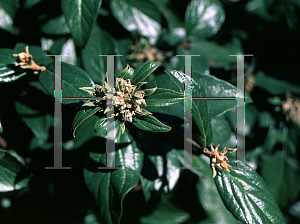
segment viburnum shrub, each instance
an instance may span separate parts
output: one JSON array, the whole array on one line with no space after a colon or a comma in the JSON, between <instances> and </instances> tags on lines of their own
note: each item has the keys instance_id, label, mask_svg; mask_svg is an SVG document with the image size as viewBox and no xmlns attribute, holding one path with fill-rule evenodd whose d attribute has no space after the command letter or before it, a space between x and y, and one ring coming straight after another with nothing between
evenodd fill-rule
<instances>
[{"instance_id":1,"label":"viburnum shrub","mask_svg":"<svg viewBox=\"0 0 300 224\"><path fill-rule=\"evenodd\" d=\"M218 0L193 0L189 1L161 0L44 0L1 0L0 5L0 207L0 224L58 223L111 224L123 223L138 224L213 223L278 224L298 222L300 218L299 199L300 182L299 169L300 110L299 83L292 83L281 76L270 74L269 67L291 78L296 70L291 64L287 67L277 66L275 58L269 63L261 49L267 45L270 51L269 39L282 41L281 36L273 33L277 29L290 35L299 37L299 5L298 1ZM244 108L244 123L238 124L237 115L240 108ZM241 70L244 75L244 86L238 86ZM251 53L240 63L236 56ZM288 63L294 59L286 55ZM245 144L236 141L245 138ZM191 150L186 149L187 144L191 146ZM113 55L114 61L108 61ZM298 46L298 39L293 43Z\"/></svg>"}]
</instances>

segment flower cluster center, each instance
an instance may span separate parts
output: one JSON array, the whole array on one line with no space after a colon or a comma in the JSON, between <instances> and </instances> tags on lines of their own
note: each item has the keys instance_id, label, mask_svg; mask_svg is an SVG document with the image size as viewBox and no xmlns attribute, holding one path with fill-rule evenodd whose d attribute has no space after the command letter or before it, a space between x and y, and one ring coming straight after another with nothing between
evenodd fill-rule
<instances>
[{"instance_id":1,"label":"flower cluster center","mask_svg":"<svg viewBox=\"0 0 300 224\"><path fill-rule=\"evenodd\" d=\"M116 78L116 84L114 94L114 109L115 113L114 116L118 117L120 122L124 122L127 121L131 122L133 121L133 117L137 113L142 114L142 111L141 106L147 106L145 101L144 98L145 94L143 90L137 91L135 91L137 87L137 86L131 84L131 82L129 79L125 80L121 78ZM97 85L95 90L96 92L96 96L104 96L104 98L108 98L107 89L108 89L107 84L106 82L104 87Z\"/></svg>"}]
</instances>

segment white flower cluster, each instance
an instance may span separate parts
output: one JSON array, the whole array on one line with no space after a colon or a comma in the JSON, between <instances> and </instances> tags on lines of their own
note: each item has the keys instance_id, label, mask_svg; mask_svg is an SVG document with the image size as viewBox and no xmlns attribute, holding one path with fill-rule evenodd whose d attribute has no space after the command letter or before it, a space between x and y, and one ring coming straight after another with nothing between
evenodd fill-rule
<instances>
[{"instance_id":1,"label":"white flower cluster","mask_svg":"<svg viewBox=\"0 0 300 224\"><path fill-rule=\"evenodd\" d=\"M129 79L125 80L121 78L116 78L115 94L114 103L114 107L116 112L114 116L119 117L120 121L123 122L127 121L132 122L134 118L132 117L136 115L136 113L143 114L141 107L142 106L147 106L145 100L143 99L145 94L143 90L137 91L135 92L137 86L131 84L130 80ZM104 87L100 86L96 87L96 95L99 96L104 95L104 98L108 97L106 93L105 92L105 86L107 89L107 83Z\"/></svg>"}]
</instances>

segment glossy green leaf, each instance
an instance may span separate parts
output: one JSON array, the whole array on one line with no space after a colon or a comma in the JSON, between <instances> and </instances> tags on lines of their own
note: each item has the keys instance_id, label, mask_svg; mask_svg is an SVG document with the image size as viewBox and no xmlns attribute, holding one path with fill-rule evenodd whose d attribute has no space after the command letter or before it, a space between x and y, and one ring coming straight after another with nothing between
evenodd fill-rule
<instances>
[{"instance_id":1,"label":"glossy green leaf","mask_svg":"<svg viewBox=\"0 0 300 224\"><path fill-rule=\"evenodd\" d=\"M123 80L131 79L134 74L134 69L129 66L128 66L120 73L119 78L125 79Z\"/></svg>"},{"instance_id":2,"label":"glossy green leaf","mask_svg":"<svg viewBox=\"0 0 300 224\"><path fill-rule=\"evenodd\" d=\"M5 151L5 155L0 161L0 192L6 192L10 191L19 190L28 186L28 183L32 175L31 174L28 169L24 166L24 162L23 159L14 152Z\"/></svg>"},{"instance_id":3,"label":"glossy green leaf","mask_svg":"<svg viewBox=\"0 0 300 224\"><path fill-rule=\"evenodd\" d=\"M0 19L1 17L0 24L0 28L9 32L15 35L19 34L19 32L20 32L18 28L14 27L14 23L13 25L15 15L17 10L17 3L16 1L6 0L1 0L0 3Z\"/></svg>"},{"instance_id":4,"label":"glossy green leaf","mask_svg":"<svg viewBox=\"0 0 300 224\"><path fill-rule=\"evenodd\" d=\"M142 216L140 220L142 224L163 224L161 223L168 224L179 224L183 223L189 219L190 217L189 213L178 208L173 204L169 201L165 199L163 199L160 203L156 205L155 209L148 215L146 216Z\"/></svg>"},{"instance_id":5,"label":"glossy green leaf","mask_svg":"<svg viewBox=\"0 0 300 224\"><path fill-rule=\"evenodd\" d=\"M134 117L133 120L132 124L134 125L138 128L146 131L159 132L167 132L171 130L171 127L168 126L162 123L154 117L150 115L142 115L144 116Z\"/></svg>"},{"instance_id":6,"label":"glossy green leaf","mask_svg":"<svg viewBox=\"0 0 300 224\"><path fill-rule=\"evenodd\" d=\"M119 167L121 169L111 169L101 170L97 167L105 167L107 160L109 164L111 158L106 158L105 146L103 151L101 150L99 145L96 151L91 151L84 170L84 175L85 181L89 189L96 199L100 214L106 224L112 224L119 223L120 217L122 213L122 202L127 193L135 186L138 184L143 161L143 153L137 148L136 143L126 127L124 134L121 134L121 130L119 125L116 125L116 130L117 132L115 152L107 154L110 155L115 154L115 167Z\"/></svg>"},{"instance_id":7,"label":"glossy green leaf","mask_svg":"<svg viewBox=\"0 0 300 224\"><path fill-rule=\"evenodd\" d=\"M162 14L165 18L168 24L169 31L170 30L172 30L177 27L182 27L183 25L183 24L179 17L168 7L167 3L161 0L151 0L151 1L157 8Z\"/></svg>"},{"instance_id":8,"label":"glossy green leaf","mask_svg":"<svg viewBox=\"0 0 300 224\"><path fill-rule=\"evenodd\" d=\"M67 97L92 97L94 96L85 91L78 88L85 87L94 87L94 83L86 72L78 67L62 62L62 98ZM54 63L52 63L47 66L47 70L40 73L39 79L42 85L49 94L53 97L54 91ZM79 102L79 100L62 100L62 104L66 104ZM59 76L55 78L59 80Z\"/></svg>"},{"instance_id":9,"label":"glossy green leaf","mask_svg":"<svg viewBox=\"0 0 300 224\"><path fill-rule=\"evenodd\" d=\"M243 98L243 95L241 91L237 90L237 88L231 84L223 80L219 79L214 76L210 75L206 75L200 74L196 72L193 72L193 78L191 78L192 86L197 86L197 83L201 83L203 89L204 87L205 96L204 93L198 93L194 90L192 96L196 98L199 97L204 97L221 98L228 97L233 98L237 97L239 98ZM234 109L238 106L243 106L239 104L237 105L235 99L229 99L227 100L207 100L207 105L209 112L211 118L221 115L230 110ZM185 77L184 73L173 70L168 69L166 72L176 84L181 91L183 90ZM252 99L246 95L245 98L245 103L251 103ZM202 100L193 100L193 103L197 102ZM194 89L196 90L200 88L199 87Z\"/></svg>"},{"instance_id":10,"label":"glossy green leaf","mask_svg":"<svg viewBox=\"0 0 300 224\"><path fill-rule=\"evenodd\" d=\"M203 86L205 91L206 97L219 98L224 98L226 97L235 99L221 100L207 100L208 108L210 116L213 117L219 116L230 110L234 109L238 106L242 106L242 104L237 105L236 101L236 97L244 100L243 95L245 96L245 103L251 103L252 99L249 96L245 95L233 85L221 79L216 78L215 76L209 75L201 75L197 73L193 73L193 76L196 82L199 82ZM200 96L193 94L193 97L200 97Z\"/></svg>"},{"instance_id":11,"label":"glossy green leaf","mask_svg":"<svg viewBox=\"0 0 300 224\"><path fill-rule=\"evenodd\" d=\"M186 11L185 18L185 27L187 31L187 35L189 36L193 35L199 38L206 38L211 36L217 33L222 25L225 19L225 12L222 5L220 1L216 0L192 0L189 4Z\"/></svg>"},{"instance_id":12,"label":"glossy green leaf","mask_svg":"<svg viewBox=\"0 0 300 224\"><path fill-rule=\"evenodd\" d=\"M263 72L258 72L258 73L255 77L255 85L265 90L271 94L274 95L279 95L284 94L288 91L293 93L298 94L300 93L300 87L296 85L283 80L280 80L264 74Z\"/></svg>"},{"instance_id":13,"label":"glossy green leaf","mask_svg":"<svg viewBox=\"0 0 300 224\"><path fill-rule=\"evenodd\" d=\"M147 0L143 1L135 0L111 0L110 3L111 9L114 16L124 28L131 32L132 31L137 31L141 35L146 37L150 37L157 38L161 31L161 15L155 6L151 1Z\"/></svg>"},{"instance_id":14,"label":"glossy green leaf","mask_svg":"<svg viewBox=\"0 0 300 224\"><path fill-rule=\"evenodd\" d=\"M26 75L26 71L22 69L18 66L14 66L17 61L16 57L13 56L13 54L16 54L21 53L14 50L8 49L1 48L3 49L0 49L0 83L5 83L12 82L17 80L23 76Z\"/></svg>"},{"instance_id":15,"label":"glossy green leaf","mask_svg":"<svg viewBox=\"0 0 300 224\"><path fill-rule=\"evenodd\" d=\"M131 84L136 85L140 82L141 82L147 78L159 65L158 63L154 62L147 62L137 67L134 71L134 73L131 80Z\"/></svg>"},{"instance_id":16,"label":"glossy green leaf","mask_svg":"<svg viewBox=\"0 0 300 224\"><path fill-rule=\"evenodd\" d=\"M64 36L56 39L46 38L41 37L41 46L42 50L50 53L51 54L58 54L58 55L62 54L62 51L63 47L66 43L68 39L68 38Z\"/></svg>"},{"instance_id":17,"label":"glossy green leaf","mask_svg":"<svg viewBox=\"0 0 300 224\"><path fill-rule=\"evenodd\" d=\"M152 88L143 90L145 95L145 96L149 96L153 94L157 89L156 87L154 88Z\"/></svg>"},{"instance_id":18,"label":"glossy green leaf","mask_svg":"<svg viewBox=\"0 0 300 224\"><path fill-rule=\"evenodd\" d=\"M209 161L207 157L202 154L201 156L192 155L192 167L191 164L186 164L185 159L186 156L191 156L189 152L185 150L177 150L178 158L181 163L181 166L183 166L187 168L192 172L198 176L201 177L205 176L210 177L212 177L213 174L208 162Z\"/></svg>"},{"instance_id":19,"label":"glossy green leaf","mask_svg":"<svg viewBox=\"0 0 300 224\"><path fill-rule=\"evenodd\" d=\"M182 93L178 93L172 90L167 89L157 88L154 93L149 96L145 99L147 106L161 106L159 107L169 106L184 101L184 96Z\"/></svg>"},{"instance_id":20,"label":"glossy green leaf","mask_svg":"<svg viewBox=\"0 0 300 224\"><path fill-rule=\"evenodd\" d=\"M205 58L211 67L216 68L223 68L226 70L236 70L237 62L237 58L234 56L228 56L230 55L234 55L243 54L243 50L242 45L240 40L236 38L232 38L231 41L226 42L222 45L212 41L203 40L195 41L191 44L191 48L185 52L187 53L185 54L194 54L199 55L200 53L201 57L199 58ZM195 71L194 68L193 66L193 71Z\"/></svg>"},{"instance_id":21,"label":"glossy green leaf","mask_svg":"<svg viewBox=\"0 0 300 224\"><path fill-rule=\"evenodd\" d=\"M0 122L0 137L3 132L3 127L1 123L1 119Z\"/></svg>"},{"instance_id":22,"label":"glossy green leaf","mask_svg":"<svg viewBox=\"0 0 300 224\"><path fill-rule=\"evenodd\" d=\"M174 133L170 132L166 133L161 133L157 134L152 132L146 132L141 143L144 156L143 168L141 173L140 180L146 201L150 199L152 194L159 193L163 193L167 194L173 190L179 178L180 174L180 169L177 168L181 166L180 165L176 149L174 149Z\"/></svg>"},{"instance_id":23,"label":"glossy green leaf","mask_svg":"<svg viewBox=\"0 0 300 224\"><path fill-rule=\"evenodd\" d=\"M49 129L51 125L50 122L52 121L51 116L52 115L46 114L45 114L41 111L34 109L27 105L18 101L17 100L15 104L17 112L21 115L22 119L27 125L31 130L35 136L45 142L48 139L49 135Z\"/></svg>"},{"instance_id":24,"label":"glossy green leaf","mask_svg":"<svg viewBox=\"0 0 300 224\"><path fill-rule=\"evenodd\" d=\"M203 148L209 145L212 140L212 131L210 122L210 118L208 112L207 104L206 100L193 100L192 105L192 117L193 121L192 130L194 140ZM183 93L183 89L185 80L185 74L179 71L169 69L165 71L175 83ZM204 88L201 82L196 82L194 79L190 79L192 92L192 97L205 97L206 95Z\"/></svg>"},{"instance_id":25,"label":"glossy green leaf","mask_svg":"<svg viewBox=\"0 0 300 224\"><path fill-rule=\"evenodd\" d=\"M286 151L280 151L271 156L266 156L262 157L262 167L261 174L271 192L274 196L277 202L280 207L284 207L288 203L292 201L298 194L300 189L300 177L298 168L293 158L287 156Z\"/></svg>"},{"instance_id":26,"label":"glossy green leaf","mask_svg":"<svg viewBox=\"0 0 300 224\"><path fill-rule=\"evenodd\" d=\"M76 115L73 121L72 130L73 128L73 134L75 138L75 133L77 128L78 128L80 124L93 115L97 113L97 112L102 110L102 108L100 107L95 107L93 108L84 110L80 110Z\"/></svg>"},{"instance_id":27,"label":"glossy green leaf","mask_svg":"<svg viewBox=\"0 0 300 224\"><path fill-rule=\"evenodd\" d=\"M82 51L82 57L84 68L89 74L95 83L102 85L104 84L104 80L107 69L107 57L103 56L98 56L101 55L116 54L115 49L115 42L113 37L109 34L95 25L93 29L89 40L86 46Z\"/></svg>"},{"instance_id":28,"label":"glossy green leaf","mask_svg":"<svg viewBox=\"0 0 300 224\"><path fill-rule=\"evenodd\" d=\"M46 34L51 35L60 35L69 34L70 32L70 30L66 22L65 16L61 15L52 19L51 19L45 23L41 26L41 31Z\"/></svg>"},{"instance_id":29,"label":"glossy green leaf","mask_svg":"<svg viewBox=\"0 0 300 224\"><path fill-rule=\"evenodd\" d=\"M76 53L76 49L73 38L69 38L63 45L61 51L62 49L62 55L69 55L66 57L62 57L62 62L64 62L73 65L77 65L77 63L81 61L80 59L82 58L78 57L77 57Z\"/></svg>"},{"instance_id":30,"label":"glossy green leaf","mask_svg":"<svg viewBox=\"0 0 300 224\"><path fill-rule=\"evenodd\" d=\"M108 125L107 118L105 117L103 117L99 119L98 120L95 125L94 129L97 133L98 132L100 131Z\"/></svg>"},{"instance_id":31,"label":"glossy green leaf","mask_svg":"<svg viewBox=\"0 0 300 224\"><path fill-rule=\"evenodd\" d=\"M61 1L61 5L64 17L68 26L70 30L75 43L77 47L83 48L86 44L88 40L94 24L97 18L98 12L101 6L102 0L65 0Z\"/></svg>"},{"instance_id":32,"label":"glossy green leaf","mask_svg":"<svg viewBox=\"0 0 300 224\"><path fill-rule=\"evenodd\" d=\"M223 144L225 143L230 139L232 131L231 128L230 124L223 115L219 117L216 117L211 120L212 129L213 133L213 140L211 144L213 145L217 145L220 144L220 149L223 149L224 147L228 147L230 146Z\"/></svg>"},{"instance_id":33,"label":"glossy green leaf","mask_svg":"<svg viewBox=\"0 0 300 224\"><path fill-rule=\"evenodd\" d=\"M192 59L192 73L196 72L200 74L210 74L210 65L208 60L203 56L203 52L201 51L196 53L196 50L193 54L200 55L202 56L193 56ZM170 69L179 70L179 71L183 71L185 63L185 57L176 57L179 58L177 65L177 66L173 67L172 68L170 64ZM194 45L193 44L191 49L183 49L179 48L178 50L178 54L181 55L188 55L192 53L190 52ZM194 41L193 43L195 43Z\"/></svg>"},{"instance_id":34,"label":"glossy green leaf","mask_svg":"<svg viewBox=\"0 0 300 224\"><path fill-rule=\"evenodd\" d=\"M210 176L202 176L199 181L197 185L197 190L199 201L209 217L210 223L221 224L239 224L243 223L235 219L233 215L229 212L222 201L222 200L219 194L211 174ZM209 162L208 162L204 165L209 168ZM216 216L216 212L217 210L217 214Z\"/></svg>"},{"instance_id":35,"label":"glossy green leaf","mask_svg":"<svg viewBox=\"0 0 300 224\"><path fill-rule=\"evenodd\" d=\"M94 128L96 123L99 119L99 116L95 115L90 116L90 117L80 124L76 130L76 134L74 138L73 139L74 145L73 149L76 149L82 146L83 145L88 144L91 140L92 142L95 137L99 136L99 133L96 133ZM105 129L102 131L106 131Z\"/></svg>"},{"instance_id":36,"label":"glossy green leaf","mask_svg":"<svg viewBox=\"0 0 300 224\"><path fill-rule=\"evenodd\" d=\"M181 43L184 39L186 36L186 32L184 28L182 27L178 27L176 28L175 28L166 33L163 33L161 39L162 42L167 44L170 46L174 47ZM169 66L166 68L179 69L175 66L170 66L166 65ZM173 55L173 59L179 57L174 56ZM178 53L180 49L181 48L177 48ZM172 63L171 61L170 65ZM179 52L178 55L180 54ZM183 59L184 61L184 58Z\"/></svg>"},{"instance_id":37,"label":"glossy green leaf","mask_svg":"<svg viewBox=\"0 0 300 224\"><path fill-rule=\"evenodd\" d=\"M208 113L206 101L201 100L197 102L192 104L192 121L193 119L192 133L193 139L203 148L207 146L211 143L213 136L212 129L209 116Z\"/></svg>"},{"instance_id":38,"label":"glossy green leaf","mask_svg":"<svg viewBox=\"0 0 300 224\"><path fill-rule=\"evenodd\" d=\"M262 224L266 223L283 224L285 221L279 208L274 198L261 177L251 168L238 160L238 167L232 167L229 172L223 169L220 172L215 178L216 185L223 202L227 208L235 217L237 219L246 224L260 223ZM235 166L233 160L232 166Z\"/></svg>"}]
</instances>

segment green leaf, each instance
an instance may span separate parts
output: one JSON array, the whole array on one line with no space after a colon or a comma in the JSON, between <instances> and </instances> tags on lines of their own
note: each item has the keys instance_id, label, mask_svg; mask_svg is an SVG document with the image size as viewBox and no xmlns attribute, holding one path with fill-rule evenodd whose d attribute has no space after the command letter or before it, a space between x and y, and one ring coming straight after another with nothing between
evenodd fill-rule
<instances>
[{"instance_id":1,"label":"green leaf","mask_svg":"<svg viewBox=\"0 0 300 224\"><path fill-rule=\"evenodd\" d=\"M183 26L182 22L178 16L173 12L167 4L167 3L161 0L151 0L151 2L155 5L165 18L168 24L168 29L171 30L172 30L177 27L181 27Z\"/></svg>"},{"instance_id":2,"label":"green leaf","mask_svg":"<svg viewBox=\"0 0 300 224\"><path fill-rule=\"evenodd\" d=\"M203 86L205 91L206 97L220 98L225 97L238 98L243 99L243 93L239 90L233 85L221 79L216 78L215 76L209 75L202 75L195 72L193 77L195 77L195 81L199 83ZM237 104L235 99L225 100L207 100L207 103L210 116L213 117L219 116L223 114L228 111L236 109L239 106L243 106L243 104ZM248 96L244 94L245 100L245 104L253 102L252 99ZM200 97L200 96L193 94L193 97Z\"/></svg>"},{"instance_id":3,"label":"green leaf","mask_svg":"<svg viewBox=\"0 0 300 224\"><path fill-rule=\"evenodd\" d=\"M2 159L5 155L5 150L4 152L1 148L0 151L0 159Z\"/></svg>"},{"instance_id":4,"label":"green leaf","mask_svg":"<svg viewBox=\"0 0 300 224\"><path fill-rule=\"evenodd\" d=\"M65 16L61 15L60 16L53 18L48 21L41 26L41 31L46 34L51 35L62 35L69 34L70 32L70 30L66 22Z\"/></svg>"},{"instance_id":5,"label":"green leaf","mask_svg":"<svg viewBox=\"0 0 300 224\"><path fill-rule=\"evenodd\" d=\"M52 121L51 116L50 114L45 114L41 111L34 109L27 105L18 101L17 100L15 104L17 112L21 115L22 119L31 130L36 137L40 139L44 142L48 140L49 134L49 129L51 125L50 122Z\"/></svg>"},{"instance_id":6,"label":"green leaf","mask_svg":"<svg viewBox=\"0 0 300 224\"><path fill-rule=\"evenodd\" d=\"M110 2L111 10L114 16L124 28L131 32L132 31L137 31L141 36L157 38L161 31L161 15L155 6L151 1L147 0L143 1L135 0L111 0Z\"/></svg>"},{"instance_id":7,"label":"green leaf","mask_svg":"<svg viewBox=\"0 0 300 224\"><path fill-rule=\"evenodd\" d=\"M148 215L146 216L142 216L140 220L142 224L162 224L160 223L167 224L179 224L183 223L189 219L190 217L189 213L178 208L173 204L169 201L165 199L163 199L160 203L156 205L155 209Z\"/></svg>"},{"instance_id":8,"label":"green leaf","mask_svg":"<svg viewBox=\"0 0 300 224\"><path fill-rule=\"evenodd\" d=\"M215 42L203 40L195 41L191 44L191 48L190 49L185 51L185 54L197 54L197 55L201 54L201 58L205 58L211 67L216 68L223 68L226 70L236 70L237 60L235 56L228 56L230 55L234 55L243 54L243 50L241 42L238 38L232 38L231 41L225 43L221 45ZM195 72L194 67L194 62L193 65L193 69Z\"/></svg>"},{"instance_id":9,"label":"green leaf","mask_svg":"<svg viewBox=\"0 0 300 224\"><path fill-rule=\"evenodd\" d=\"M279 208L273 196L260 176L251 168L238 160L238 167L232 167L229 172L223 169L220 170L221 174L215 177L215 182L220 195L226 207L235 217L237 219L247 224L258 223L264 224L265 223L283 224L285 221Z\"/></svg>"},{"instance_id":10,"label":"green leaf","mask_svg":"<svg viewBox=\"0 0 300 224\"><path fill-rule=\"evenodd\" d=\"M160 133L146 132L141 143L144 154L144 158L143 167L140 178L141 183L143 191L146 201L148 201L153 193L158 192L166 194L170 193L174 188L180 176L180 169L177 168L180 167L180 162L178 159L177 150L174 148L175 144L174 137L178 137L175 133L170 132L166 133Z\"/></svg>"},{"instance_id":11,"label":"green leaf","mask_svg":"<svg viewBox=\"0 0 300 224\"><path fill-rule=\"evenodd\" d=\"M159 65L158 63L154 62L147 62L137 67L135 70L131 80L131 84L136 85L140 82L141 82L149 76Z\"/></svg>"},{"instance_id":12,"label":"green leaf","mask_svg":"<svg viewBox=\"0 0 300 224\"><path fill-rule=\"evenodd\" d=\"M299 171L293 159L287 156L286 151L280 151L271 156L263 156L261 174L271 192L274 196L280 207L284 207L290 202L298 195L300 188L300 178Z\"/></svg>"},{"instance_id":13,"label":"green leaf","mask_svg":"<svg viewBox=\"0 0 300 224\"><path fill-rule=\"evenodd\" d=\"M238 90L235 86L223 80L219 79L214 76L210 75L206 75L200 74L196 72L193 72L193 76L192 80L191 78L192 88L196 89L193 92L193 97L206 97L221 98L227 97L236 98L234 97L242 98L242 92ZM221 115L228 111L233 110L238 106L243 106L240 104L237 105L235 99L227 100L207 100L207 105L209 112L211 118ZM185 74L181 72L169 69L165 71L171 78L175 83L181 91L183 91L185 76ZM201 83L202 88L204 88L205 95L202 93L197 93L196 90L200 88L198 83ZM253 102L249 96L245 95L245 104ZM197 102L203 100L193 100L193 103Z\"/></svg>"},{"instance_id":14,"label":"green leaf","mask_svg":"<svg viewBox=\"0 0 300 224\"><path fill-rule=\"evenodd\" d=\"M17 9L17 3L16 1L6 0L1 0L0 3L0 18L1 16L0 24L0 28L7 31L11 33L11 34L18 35L20 31L18 28L14 27L13 22L14 24L14 19Z\"/></svg>"},{"instance_id":15,"label":"green leaf","mask_svg":"<svg viewBox=\"0 0 300 224\"><path fill-rule=\"evenodd\" d=\"M62 62L62 97L92 97L94 96L85 91L78 88L85 87L94 87L94 83L86 72L78 67ZM47 66L47 70L40 73L39 79L42 85L49 94L53 97L54 91L54 64L52 63ZM63 104L75 103L81 100L62 100ZM58 80L61 78L57 77L55 78Z\"/></svg>"},{"instance_id":16,"label":"green leaf","mask_svg":"<svg viewBox=\"0 0 300 224\"><path fill-rule=\"evenodd\" d=\"M203 55L204 51L200 51L196 53L192 53L197 55L201 54L201 56L193 56L192 59L192 73L195 72L202 74L210 74L210 66L209 61ZM184 67L185 61L185 57L176 57L179 58L177 66L173 67L170 67L170 69L173 69L181 71ZM179 48L178 50L178 54L181 55L187 55L191 54L191 49L185 49ZM192 50L193 48L194 44L193 46L192 44ZM194 41L193 43L195 43Z\"/></svg>"},{"instance_id":17,"label":"green leaf","mask_svg":"<svg viewBox=\"0 0 300 224\"><path fill-rule=\"evenodd\" d=\"M153 94L157 89L156 86L155 88L147 89L144 90L144 92L145 96L149 96Z\"/></svg>"},{"instance_id":18,"label":"green leaf","mask_svg":"<svg viewBox=\"0 0 300 224\"><path fill-rule=\"evenodd\" d=\"M147 106L161 106L159 107L169 106L184 101L184 96L182 93L178 93L172 90L166 89L157 88L154 93L145 99Z\"/></svg>"},{"instance_id":19,"label":"green leaf","mask_svg":"<svg viewBox=\"0 0 300 224\"><path fill-rule=\"evenodd\" d=\"M87 143L91 141L96 137L94 136L99 136L99 133L96 133L94 128L96 123L99 119L99 116L95 115L90 116L90 117L80 124L76 130L76 135L73 139L74 143L74 145L73 149L76 149ZM105 128L103 131L107 132L106 131Z\"/></svg>"},{"instance_id":20,"label":"green leaf","mask_svg":"<svg viewBox=\"0 0 300 224\"><path fill-rule=\"evenodd\" d=\"M26 9L30 8L40 2L42 1L40 0L26 0L24 4L24 8Z\"/></svg>"},{"instance_id":21,"label":"green leaf","mask_svg":"<svg viewBox=\"0 0 300 224\"><path fill-rule=\"evenodd\" d=\"M192 128L192 132L194 140L203 148L207 146L212 140L212 132L209 114L208 115L207 100L193 100L192 105L192 117L193 123ZM164 71L171 77L171 78L183 93L183 89L185 80L185 74L179 71L168 69ZM201 82L197 82L191 78L190 80L192 92L192 97L205 97L206 95L204 88Z\"/></svg>"},{"instance_id":22,"label":"green leaf","mask_svg":"<svg viewBox=\"0 0 300 224\"><path fill-rule=\"evenodd\" d=\"M255 77L255 86L259 87L265 90L271 94L274 95L279 95L284 94L288 91L293 93L298 94L300 93L300 87L291 83L288 82L281 79L280 80L264 74L263 72L258 72L258 73Z\"/></svg>"},{"instance_id":23,"label":"green leaf","mask_svg":"<svg viewBox=\"0 0 300 224\"><path fill-rule=\"evenodd\" d=\"M12 151L11 152L7 151L6 151L4 156L0 161L0 192L6 192L10 191L19 190L28 186L28 183L32 175L31 174L28 169L24 166L24 162L22 158Z\"/></svg>"},{"instance_id":24,"label":"green leaf","mask_svg":"<svg viewBox=\"0 0 300 224\"><path fill-rule=\"evenodd\" d=\"M220 144L220 148L223 149L224 147L228 147L230 146L223 144L226 143L230 139L232 131L231 128L230 124L224 116L219 116L221 117L216 117L211 120L212 129L213 133L213 140L211 144L213 145L217 145ZM236 114L235 115L236 117Z\"/></svg>"},{"instance_id":25,"label":"green leaf","mask_svg":"<svg viewBox=\"0 0 300 224\"><path fill-rule=\"evenodd\" d=\"M73 135L75 138L75 133L77 128L78 128L80 124L93 115L97 113L97 112L102 110L102 108L100 107L95 107L93 108L84 110L80 110L76 115L73 121L72 130L73 128ZM96 125L98 126L97 123ZM95 127L96 129L96 126Z\"/></svg>"},{"instance_id":26,"label":"green leaf","mask_svg":"<svg viewBox=\"0 0 300 224\"><path fill-rule=\"evenodd\" d=\"M162 35L160 41L160 42L168 44L171 47L175 47L183 41L186 36L186 32L184 28L182 27L178 27L168 31L170 32L162 33ZM169 67L166 68L179 69L175 66L169 66L168 65L172 64L172 60L167 66ZM181 54L178 52L182 49L178 48L177 49L178 55ZM173 61L174 59L174 58L179 58L175 56L173 56ZM181 56L180 58L182 58ZM174 60L178 60L176 59ZM184 61L184 58L183 59Z\"/></svg>"},{"instance_id":27,"label":"green leaf","mask_svg":"<svg viewBox=\"0 0 300 224\"><path fill-rule=\"evenodd\" d=\"M201 204L203 208L208 215L209 217L210 223L219 224L239 224L243 223L235 219L233 215L228 211L224 205L216 187L214 180L211 175L213 175L212 174L208 176L202 176L200 179L199 183L197 185L197 189L199 201ZM204 165L209 168L209 163L208 162ZM217 212L218 210L217 215L216 214L216 210Z\"/></svg>"},{"instance_id":28,"label":"green leaf","mask_svg":"<svg viewBox=\"0 0 300 224\"><path fill-rule=\"evenodd\" d=\"M211 36L217 33L222 25L225 19L225 12L220 1L216 0L192 0L189 4L186 11L185 18L185 27L187 31L187 36L192 36L193 35L199 38L206 38Z\"/></svg>"},{"instance_id":29,"label":"green leaf","mask_svg":"<svg viewBox=\"0 0 300 224\"><path fill-rule=\"evenodd\" d=\"M88 40L94 24L97 18L98 12L101 6L102 0L65 0L61 1L61 5L64 17L68 26L70 30L76 46L83 48L86 44Z\"/></svg>"},{"instance_id":30,"label":"green leaf","mask_svg":"<svg viewBox=\"0 0 300 224\"><path fill-rule=\"evenodd\" d=\"M179 150L177 151L178 155L178 158L183 166L187 167L189 170L195 174L200 177L206 176L208 177L212 177L213 174L208 162L207 161L207 157L202 154L203 155L198 156L192 155L192 166L189 165L191 164L186 164L184 159L186 155L187 155L191 156L189 152L185 150Z\"/></svg>"},{"instance_id":31,"label":"green leaf","mask_svg":"<svg viewBox=\"0 0 300 224\"><path fill-rule=\"evenodd\" d=\"M100 131L108 125L108 122L106 117L101 117L103 118L99 118L94 127L95 132L99 132Z\"/></svg>"},{"instance_id":32,"label":"green leaf","mask_svg":"<svg viewBox=\"0 0 300 224\"><path fill-rule=\"evenodd\" d=\"M0 122L0 137L3 132L3 127L1 123L1 119Z\"/></svg>"},{"instance_id":33,"label":"green leaf","mask_svg":"<svg viewBox=\"0 0 300 224\"><path fill-rule=\"evenodd\" d=\"M21 53L14 50L8 49L1 48L3 49L0 49L0 83L5 83L12 82L17 80L23 76L27 74L27 72L19 67L20 66L15 66L16 61L17 63L17 58L12 55L15 54Z\"/></svg>"},{"instance_id":34,"label":"green leaf","mask_svg":"<svg viewBox=\"0 0 300 224\"><path fill-rule=\"evenodd\" d=\"M260 17L265 20L270 21L275 21L279 19L279 15L275 13L272 13L273 7L275 7L275 1L273 0L249 0L245 6L245 9L249 15L252 14L256 15ZM277 7L279 7L278 5Z\"/></svg>"},{"instance_id":35,"label":"green leaf","mask_svg":"<svg viewBox=\"0 0 300 224\"><path fill-rule=\"evenodd\" d=\"M119 125L116 125L116 130L117 134L116 141L116 151L108 154L110 155L115 154L115 166L121 168L115 170L111 169L103 170L98 169L98 167L105 167L107 159L105 151L101 150L99 145L95 152L91 150L89 160L86 164L84 171L84 175L85 181L89 189L96 199L101 216L106 224L114 224L119 222L122 212L122 202L127 193L135 186L138 184L143 161L143 154L137 147L136 143L126 127L124 134L121 134L121 130ZM108 157L108 161L112 162ZM103 146L105 150L105 143Z\"/></svg>"},{"instance_id":36,"label":"green leaf","mask_svg":"<svg viewBox=\"0 0 300 224\"><path fill-rule=\"evenodd\" d=\"M131 79L134 74L134 69L128 65L127 66L121 73L120 72L119 78L121 78L125 80L130 79Z\"/></svg>"},{"instance_id":37,"label":"green leaf","mask_svg":"<svg viewBox=\"0 0 300 224\"><path fill-rule=\"evenodd\" d=\"M100 29L96 24L93 29L89 40L86 46L82 51L82 57L84 69L87 71L95 83L102 85L104 84L104 80L107 69L107 57L98 55L102 55L115 54L115 40L110 34Z\"/></svg>"},{"instance_id":38,"label":"green leaf","mask_svg":"<svg viewBox=\"0 0 300 224\"><path fill-rule=\"evenodd\" d=\"M192 118L193 122L192 129L192 135L194 140L203 148L207 146L211 143L213 137L211 124L210 122L210 118L208 114L207 106L206 101L202 100L192 104Z\"/></svg>"},{"instance_id":39,"label":"green leaf","mask_svg":"<svg viewBox=\"0 0 300 224\"><path fill-rule=\"evenodd\" d=\"M161 132L167 132L171 130L171 127L168 126L162 123L154 117L150 115L142 115L144 116L134 117L133 120L132 124L136 126L138 128L146 131Z\"/></svg>"}]
</instances>

